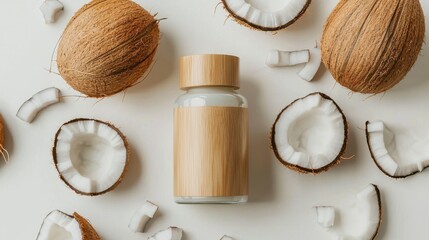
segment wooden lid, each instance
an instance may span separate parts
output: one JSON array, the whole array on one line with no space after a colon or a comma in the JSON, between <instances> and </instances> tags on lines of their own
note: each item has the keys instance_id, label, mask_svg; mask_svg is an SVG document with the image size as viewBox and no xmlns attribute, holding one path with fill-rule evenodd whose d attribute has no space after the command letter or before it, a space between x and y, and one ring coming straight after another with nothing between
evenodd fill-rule
<instances>
[{"instance_id":1,"label":"wooden lid","mask_svg":"<svg viewBox=\"0 0 429 240\"><path fill-rule=\"evenodd\" d=\"M239 58L235 56L214 54L209 54L205 55L194 55L181 57L180 62L180 89L186 89L194 87L211 86L220 86L233 87L236 89L240 88L239 81Z\"/></svg>"}]
</instances>

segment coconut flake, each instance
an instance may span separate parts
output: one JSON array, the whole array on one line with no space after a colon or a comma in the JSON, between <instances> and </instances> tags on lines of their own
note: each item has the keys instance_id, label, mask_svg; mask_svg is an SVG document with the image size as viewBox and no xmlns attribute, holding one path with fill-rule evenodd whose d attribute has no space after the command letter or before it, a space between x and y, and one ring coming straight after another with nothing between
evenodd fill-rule
<instances>
[{"instance_id":1,"label":"coconut flake","mask_svg":"<svg viewBox=\"0 0 429 240\"><path fill-rule=\"evenodd\" d=\"M98 120L86 119L75 119L63 125L57 132L53 154L54 154L54 161L58 172L65 183L78 193L86 195L96 195L104 193L113 189L121 180L125 171L128 160L127 147L125 138L119 130L112 125Z\"/></svg>"},{"instance_id":2,"label":"coconut flake","mask_svg":"<svg viewBox=\"0 0 429 240\"><path fill-rule=\"evenodd\" d=\"M232 237L225 235L219 240L234 240Z\"/></svg>"},{"instance_id":3,"label":"coconut flake","mask_svg":"<svg viewBox=\"0 0 429 240\"><path fill-rule=\"evenodd\" d=\"M367 122L366 125L367 143L373 159L377 166L387 175L394 178L404 178L422 171L428 167L429 167L429 148L426 147L429 143L429 139L426 133L418 133L407 130L398 129L394 131L390 130L382 121L375 121L373 122Z\"/></svg>"},{"instance_id":4,"label":"coconut flake","mask_svg":"<svg viewBox=\"0 0 429 240\"><path fill-rule=\"evenodd\" d=\"M301 78L307 81L312 81L317 72L320 67L321 63L321 51L320 49L316 47L317 48L310 49L310 59L308 63L305 66L298 74Z\"/></svg>"},{"instance_id":5,"label":"coconut flake","mask_svg":"<svg viewBox=\"0 0 429 240\"><path fill-rule=\"evenodd\" d=\"M135 212L129 224L129 227L132 231L144 233L146 224L153 218L158 209L158 206L148 201L146 201L146 203L139 209Z\"/></svg>"},{"instance_id":6,"label":"coconut flake","mask_svg":"<svg viewBox=\"0 0 429 240\"><path fill-rule=\"evenodd\" d=\"M238 20L252 27L260 30L271 31L276 31L284 28L288 26L294 22L302 15L309 5L310 1L306 0L288 0L283 8L276 11L263 11L255 7L251 4L243 0L222 0L223 3L228 12Z\"/></svg>"},{"instance_id":7,"label":"coconut flake","mask_svg":"<svg viewBox=\"0 0 429 240\"><path fill-rule=\"evenodd\" d=\"M60 239L75 240L82 240L82 234L79 223L75 219L75 218L57 210L55 210L48 215L44 220L36 240L56 240Z\"/></svg>"},{"instance_id":8,"label":"coconut flake","mask_svg":"<svg viewBox=\"0 0 429 240\"><path fill-rule=\"evenodd\" d=\"M160 231L154 235L148 238L148 240L180 240L182 239L183 231L182 229L175 227L169 227L168 229Z\"/></svg>"},{"instance_id":9,"label":"coconut flake","mask_svg":"<svg viewBox=\"0 0 429 240\"><path fill-rule=\"evenodd\" d=\"M59 102L61 93L59 89L53 87L42 90L34 95L28 100L22 104L17 113L16 116L20 119L28 123L31 123L40 111L48 107L49 106Z\"/></svg>"},{"instance_id":10,"label":"coconut flake","mask_svg":"<svg viewBox=\"0 0 429 240\"><path fill-rule=\"evenodd\" d=\"M267 57L266 61L266 65L270 67L278 67L291 66L305 63L309 62L310 57L309 53L310 54L309 50L286 51L275 50L270 50Z\"/></svg>"},{"instance_id":11,"label":"coconut flake","mask_svg":"<svg viewBox=\"0 0 429 240\"><path fill-rule=\"evenodd\" d=\"M271 141L274 152L279 161L291 169L306 173L317 173L325 171L339 161L341 156L345 149L346 141L348 133L346 120L341 110L331 98L324 94L320 93L312 93L306 97L296 100L284 109L277 118L272 129L272 134Z\"/></svg>"},{"instance_id":12,"label":"coconut flake","mask_svg":"<svg viewBox=\"0 0 429 240\"><path fill-rule=\"evenodd\" d=\"M317 216L317 218L319 225L325 228L330 228L334 226L335 220L335 209L334 207L326 206L317 206L319 207L315 207Z\"/></svg>"},{"instance_id":13,"label":"coconut flake","mask_svg":"<svg viewBox=\"0 0 429 240\"><path fill-rule=\"evenodd\" d=\"M44 17L45 21L46 24L50 24L55 22L57 17L61 11L62 12L64 10L64 6L60 1L56 0L45 0L41 6L40 9Z\"/></svg>"}]
</instances>

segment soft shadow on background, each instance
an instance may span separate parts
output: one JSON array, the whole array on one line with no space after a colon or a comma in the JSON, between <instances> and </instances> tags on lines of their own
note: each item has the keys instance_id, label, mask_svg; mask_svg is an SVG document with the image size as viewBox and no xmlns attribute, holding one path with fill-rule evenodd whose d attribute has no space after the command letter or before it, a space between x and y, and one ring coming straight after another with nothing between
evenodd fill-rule
<instances>
[{"instance_id":1,"label":"soft shadow on background","mask_svg":"<svg viewBox=\"0 0 429 240\"><path fill-rule=\"evenodd\" d=\"M175 66L178 62L178 58L172 38L166 33L161 33L160 38L160 43L158 47L157 52L154 58L154 63L148 70L142 78L137 81L138 83L137 85L126 90L126 94L141 94L142 91L153 91L152 87L153 89L158 84L165 80L170 78L176 69Z\"/></svg>"},{"instance_id":2,"label":"soft shadow on background","mask_svg":"<svg viewBox=\"0 0 429 240\"><path fill-rule=\"evenodd\" d=\"M129 149L130 153L129 158L129 163L127 171L125 174L123 181L118 187L117 191L119 195L121 192L131 190L139 181L139 180L143 174L143 162L139 154L136 150L135 146L134 146L130 144Z\"/></svg>"},{"instance_id":3,"label":"soft shadow on background","mask_svg":"<svg viewBox=\"0 0 429 240\"><path fill-rule=\"evenodd\" d=\"M275 196L275 184L273 172L273 166L272 157L269 140L269 129L264 128L265 124L259 122L264 119L265 112L263 111L264 107L259 100L260 95L258 87L255 83L243 77L241 84L241 88L240 92L248 99L249 107L249 148L250 182L250 189L249 202L264 202L273 201Z\"/></svg>"}]
</instances>

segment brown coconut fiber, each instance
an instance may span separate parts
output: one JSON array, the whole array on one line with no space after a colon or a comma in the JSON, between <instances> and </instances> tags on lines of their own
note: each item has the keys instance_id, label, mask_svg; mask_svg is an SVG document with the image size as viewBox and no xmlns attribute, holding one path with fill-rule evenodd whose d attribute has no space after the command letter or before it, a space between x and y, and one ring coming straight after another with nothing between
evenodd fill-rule
<instances>
[{"instance_id":1,"label":"brown coconut fiber","mask_svg":"<svg viewBox=\"0 0 429 240\"><path fill-rule=\"evenodd\" d=\"M425 30L425 22L423 12L419 0L342 0L333 11L326 22L321 44L323 61L334 77L340 84L355 92L377 94L388 90L402 80L410 70L416 61L423 45Z\"/></svg>"},{"instance_id":2,"label":"brown coconut fiber","mask_svg":"<svg viewBox=\"0 0 429 240\"><path fill-rule=\"evenodd\" d=\"M138 4L128 0L94 0L80 9L72 18L68 24L61 38L58 46L57 59L58 68L61 75L72 88L90 97L106 97L122 91L132 86L141 78L151 65L159 42L159 33L158 20Z\"/></svg>"},{"instance_id":3,"label":"brown coconut fiber","mask_svg":"<svg viewBox=\"0 0 429 240\"><path fill-rule=\"evenodd\" d=\"M94 228L92 226L89 222L89 221L84 218L77 213L75 212L73 215L73 216L76 220L79 223L82 235L82 240L99 240L101 239Z\"/></svg>"}]
</instances>

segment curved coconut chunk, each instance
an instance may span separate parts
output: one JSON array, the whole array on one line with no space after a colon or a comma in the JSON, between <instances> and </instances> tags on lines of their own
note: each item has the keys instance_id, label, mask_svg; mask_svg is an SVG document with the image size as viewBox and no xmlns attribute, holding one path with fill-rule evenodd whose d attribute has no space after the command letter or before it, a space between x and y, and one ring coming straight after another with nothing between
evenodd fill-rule
<instances>
[{"instance_id":1,"label":"curved coconut chunk","mask_svg":"<svg viewBox=\"0 0 429 240\"><path fill-rule=\"evenodd\" d=\"M332 233L336 236L336 239L353 240L367 240L374 239L378 232L381 223L382 213L381 197L377 186L371 184L358 193L351 203L348 200L343 202L342 206L338 206L336 209L339 216L338 221L335 225L328 230Z\"/></svg>"},{"instance_id":2,"label":"curved coconut chunk","mask_svg":"<svg viewBox=\"0 0 429 240\"><path fill-rule=\"evenodd\" d=\"M57 239L66 240L82 240L82 235L79 223L72 217L60 211L56 210L48 215L43 222L38 236L36 240L59 240Z\"/></svg>"},{"instance_id":3,"label":"curved coconut chunk","mask_svg":"<svg viewBox=\"0 0 429 240\"><path fill-rule=\"evenodd\" d=\"M145 232L145 228L147 223L153 218L155 214L158 210L158 206L148 201L146 201L141 208L138 209L134 214L129 224L129 227L132 231L137 232L141 232L141 233Z\"/></svg>"},{"instance_id":4,"label":"curved coconut chunk","mask_svg":"<svg viewBox=\"0 0 429 240\"><path fill-rule=\"evenodd\" d=\"M333 227L335 222L335 209L334 207L326 206L317 206L319 207L315 207L317 216L317 220L320 226L327 228Z\"/></svg>"},{"instance_id":5,"label":"curved coconut chunk","mask_svg":"<svg viewBox=\"0 0 429 240\"><path fill-rule=\"evenodd\" d=\"M40 111L45 108L60 101L60 90L56 88L52 87L53 88L48 88L41 91L32 96L31 98L22 104L17 113L16 116L20 119L26 122L31 123Z\"/></svg>"},{"instance_id":6,"label":"curved coconut chunk","mask_svg":"<svg viewBox=\"0 0 429 240\"><path fill-rule=\"evenodd\" d=\"M305 172L318 172L324 170L328 166L339 160L341 155L344 150L347 134L347 127L346 122L341 110L328 96L318 93L313 93L301 99L296 100L282 111L278 117L273 128L272 145L278 159L288 167L295 168Z\"/></svg>"},{"instance_id":7,"label":"curved coconut chunk","mask_svg":"<svg viewBox=\"0 0 429 240\"><path fill-rule=\"evenodd\" d=\"M374 122L367 122L366 126L367 142L373 159L377 166L387 175L394 178L403 178L422 171L429 166L429 148L428 150L429 138L425 133L414 133L404 129L396 129L395 131L391 131L382 121L376 121Z\"/></svg>"},{"instance_id":8,"label":"curved coconut chunk","mask_svg":"<svg viewBox=\"0 0 429 240\"><path fill-rule=\"evenodd\" d=\"M219 240L235 240L231 237L226 235L224 236Z\"/></svg>"},{"instance_id":9,"label":"curved coconut chunk","mask_svg":"<svg viewBox=\"0 0 429 240\"><path fill-rule=\"evenodd\" d=\"M309 52L309 50L287 51L274 50L270 50L267 57L266 61L266 65L270 67L276 67L291 66L306 63L308 62L310 57Z\"/></svg>"},{"instance_id":10,"label":"curved coconut chunk","mask_svg":"<svg viewBox=\"0 0 429 240\"><path fill-rule=\"evenodd\" d=\"M58 132L55 140L54 157L56 167L62 178L70 187L79 193L89 195L94 195L102 193L110 189L120 181L125 170L128 160L127 147L125 139L119 130L108 124L97 120L85 119L77 119L63 125Z\"/></svg>"},{"instance_id":11,"label":"curved coconut chunk","mask_svg":"<svg viewBox=\"0 0 429 240\"><path fill-rule=\"evenodd\" d=\"M41 6L40 9L44 17L46 25L47 24L54 23L56 20L57 15L64 10L64 6L63 5L60 1L56 0L45 0Z\"/></svg>"},{"instance_id":12,"label":"curved coconut chunk","mask_svg":"<svg viewBox=\"0 0 429 240\"><path fill-rule=\"evenodd\" d=\"M238 17L240 21L241 20L250 25L259 29L272 31L273 30L278 30L285 27L293 22L302 14L304 10L308 7L309 1L305 0L287 0L287 1L284 7L276 11L264 11L257 8L243 0L223 0L223 2L228 11L234 16Z\"/></svg>"},{"instance_id":13,"label":"curved coconut chunk","mask_svg":"<svg viewBox=\"0 0 429 240\"><path fill-rule=\"evenodd\" d=\"M307 81L312 81L317 72L321 65L321 58L322 58L321 54L321 50L318 48L314 48L309 50L310 52L310 59L308 63L305 66L298 74L301 78Z\"/></svg>"},{"instance_id":14,"label":"curved coconut chunk","mask_svg":"<svg viewBox=\"0 0 429 240\"><path fill-rule=\"evenodd\" d=\"M175 227L171 227L167 229L159 232L154 235L153 236L148 238L148 240L180 240L182 239L183 231L182 229Z\"/></svg>"}]
</instances>

